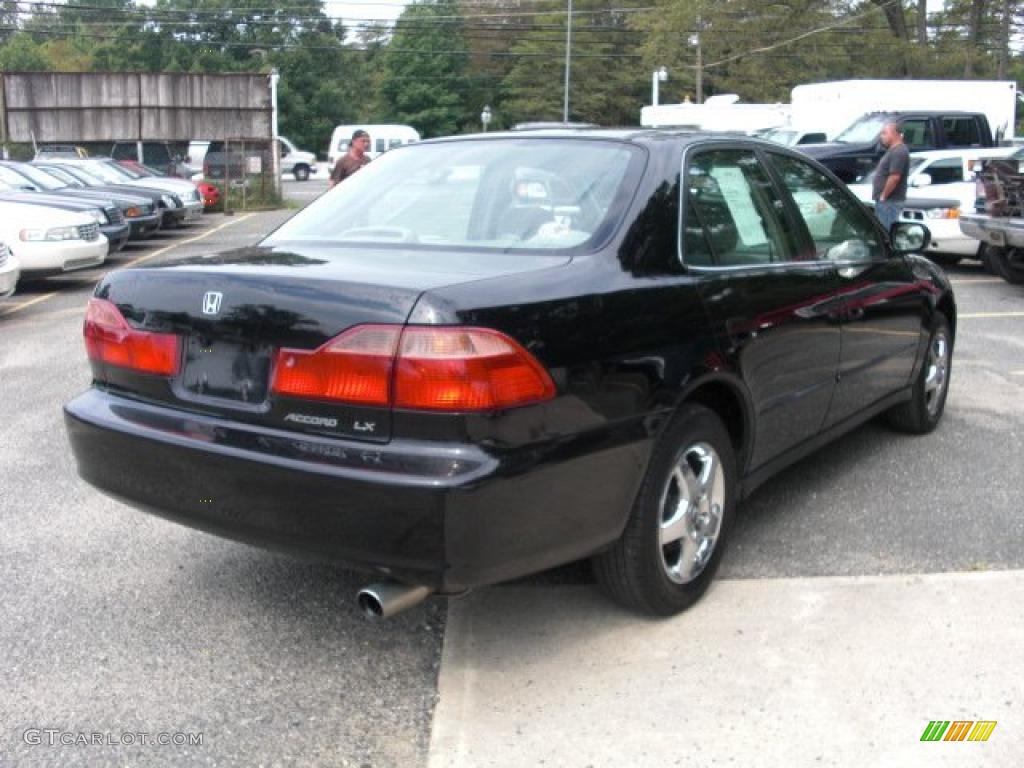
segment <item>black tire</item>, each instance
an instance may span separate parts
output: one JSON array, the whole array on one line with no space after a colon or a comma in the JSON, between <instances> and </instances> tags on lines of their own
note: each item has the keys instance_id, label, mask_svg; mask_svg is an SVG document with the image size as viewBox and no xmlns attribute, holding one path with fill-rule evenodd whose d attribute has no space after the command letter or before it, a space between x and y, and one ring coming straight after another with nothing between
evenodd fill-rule
<instances>
[{"instance_id":1,"label":"black tire","mask_svg":"<svg viewBox=\"0 0 1024 768\"><path fill-rule=\"evenodd\" d=\"M1001 278L1012 284L1024 284L1024 261L1021 254L1017 249L1005 248L990 248L989 253L989 261L992 271Z\"/></svg>"},{"instance_id":2,"label":"black tire","mask_svg":"<svg viewBox=\"0 0 1024 768\"><path fill-rule=\"evenodd\" d=\"M985 243L980 243L977 254L977 258L980 262L985 271L991 274L995 274L990 258L992 247Z\"/></svg>"},{"instance_id":3,"label":"black tire","mask_svg":"<svg viewBox=\"0 0 1024 768\"><path fill-rule=\"evenodd\" d=\"M296 181L305 181L309 179L310 174L310 170L308 166L303 164L299 164L294 167L293 171L293 175Z\"/></svg>"},{"instance_id":4,"label":"black tire","mask_svg":"<svg viewBox=\"0 0 1024 768\"><path fill-rule=\"evenodd\" d=\"M647 472L622 536L610 549L595 556L592 561L594 574L601 587L615 601L635 611L663 616L679 613L697 601L709 586L720 563L734 516L738 483L734 449L729 434L715 413L700 405L684 405L655 447ZM682 495L679 478L685 472L684 465L693 470L689 478L697 483L693 488L717 489L720 481L721 494L716 490L699 497L699 504L687 504L685 515L680 513ZM662 545L663 524L677 522L664 528L666 532L686 528L691 532L677 541ZM705 535L717 520L717 530L709 547L703 545L711 538ZM693 558L684 557L687 544L695 548ZM717 456L720 475L712 468L711 456ZM697 472L708 475L708 483L700 483ZM675 515L666 521L665 510L672 507ZM676 561L679 567L672 576L671 561ZM684 562L691 566L684 574Z\"/></svg>"},{"instance_id":5,"label":"black tire","mask_svg":"<svg viewBox=\"0 0 1024 768\"><path fill-rule=\"evenodd\" d=\"M943 314L937 312L929 339L925 362L914 384L912 399L890 409L886 415L890 425L901 431L913 434L926 434L935 429L943 414L952 370L953 354L953 338L948 321ZM940 344L945 346L944 351L937 348ZM933 377L939 378L933 387Z\"/></svg>"}]
</instances>

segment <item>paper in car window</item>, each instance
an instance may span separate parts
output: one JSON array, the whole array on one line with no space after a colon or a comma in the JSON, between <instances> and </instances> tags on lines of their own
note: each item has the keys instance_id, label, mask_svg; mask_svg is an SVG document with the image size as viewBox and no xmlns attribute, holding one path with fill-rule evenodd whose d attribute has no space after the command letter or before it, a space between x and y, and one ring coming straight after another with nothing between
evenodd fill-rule
<instances>
[{"instance_id":1,"label":"paper in car window","mask_svg":"<svg viewBox=\"0 0 1024 768\"><path fill-rule=\"evenodd\" d=\"M767 243L767 238L763 230L761 219L754 206L749 187L741 169L734 167L716 167L711 170L711 175L717 182L737 228L740 237L746 246L761 245Z\"/></svg>"}]
</instances>

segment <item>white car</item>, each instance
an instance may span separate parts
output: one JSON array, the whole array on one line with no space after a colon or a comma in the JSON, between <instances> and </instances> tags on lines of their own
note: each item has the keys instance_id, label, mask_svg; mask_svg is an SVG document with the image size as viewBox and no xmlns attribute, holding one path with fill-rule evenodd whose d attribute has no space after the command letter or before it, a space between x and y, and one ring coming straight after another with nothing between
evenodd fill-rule
<instances>
[{"instance_id":1,"label":"white car","mask_svg":"<svg viewBox=\"0 0 1024 768\"><path fill-rule=\"evenodd\" d=\"M183 221L187 223L199 220L203 212L203 203L196 184L189 180L159 176L143 176L134 173L112 160L95 158L80 160L61 160L60 163L79 167L109 184L136 186L153 190L170 192L181 200L185 211Z\"/></svg>"},{"instance_id":2,"label":"white car","mask_svg":"<svg viewBox=\"0 0 1024 768\"><path fill-rule=\"evenodd\" d=\"M291 173L296 181L303 181L308 180L309 176L317 172L316 157L314 153L297 149L287 137L279 137L281 152L281 174Z\"/></svg>"},{"instance_id":3,"label":"white car","mask_svg":"<svg viewBox=\"0 0 1024 768\"><path fill-rule=\"evenodd\" d=\"M6 244L0 241L0 299L5 298L13 294L20 275L20 269L18 261Z\"/></svg>"},{"instance_id":4,"label":"white car","mask_svg":"<svg viewBox=\"0 0 1024 768\"><path fill-rule=\"evenodd\" d=\"M83 213L2 200L0 204L0 242L5 242L18 261L22 276L41 276L97 266L103 263L108 255L109 243L92 217Z\"/></svg>"},{"instance_id":5,"label":"white car","mask_svg":"<svg viewBox=\"0 0 1024 768\"><path fill-rule=\"evenodd\" d=\"M973 169L974 164L983 159L1010 156L1020 148L1012 147L995 147L991 148L963 148L912 153L908 181L908 203L901 215L901 220L923 222L931 232L932 237L927 255L935 255L938 262L953 263L964 257L978 258L980 242L961 233L959 219L961 211L973 212L977 193ZM862 201L871 203L873 172L860 183L849 185L849 189ZM948 201L957 205L914 205L914 201Z\"/></svg>"}]
</instances>

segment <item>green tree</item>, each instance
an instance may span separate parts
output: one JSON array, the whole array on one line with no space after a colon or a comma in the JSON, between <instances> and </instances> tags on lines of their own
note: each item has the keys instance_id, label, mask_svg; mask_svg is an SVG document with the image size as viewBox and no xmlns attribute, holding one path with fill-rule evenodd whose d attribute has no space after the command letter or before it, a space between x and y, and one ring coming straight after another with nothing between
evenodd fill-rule
<instances>
[{"instance_id":1,"label":"green tree","mask_svg":"<svg viewBox=\"0 0 1024 768\"><path fill-rule=\"evenodd\" d=\"M31 36L25 33L17 33L10 37L0 48L0 71L42 71L51 69L50 63L42 47L33 40Z\"/></svg>"},{"instance_id":2,"label":"green tree","mask_svg":"<svg viewBox=\"0 0 1024 768\"><path fill-rule=\"evenodd\" d=\"M453 134L468 121L476 106L467 104L466 95L468 54L458 7L455 0L425 0L406 7L398 21L396 30L382 57L383 72L380 85L383 105L391 122L406 123L415 127L426 137Z\"/></svg>"},{"instance_id":3,"label":"green tree","mask_svg":"<svg viewBox=\"0 0 1024 768\"><path fill-rule=\"evenodd\" d=\"M622 4L608 0L580 0L574 4L569 86L569 119L607 125L633 125L637 123L650 78L641 65L639 44L643 38L627 25L628 16L613 11ZM565 96L564 60L566 47L566 9L562 7L543 16L531 17L528 30L518 35L510 50L514 63L503 81L501 106L506 122L562 120Z\"/></svg>"}]
</instances>

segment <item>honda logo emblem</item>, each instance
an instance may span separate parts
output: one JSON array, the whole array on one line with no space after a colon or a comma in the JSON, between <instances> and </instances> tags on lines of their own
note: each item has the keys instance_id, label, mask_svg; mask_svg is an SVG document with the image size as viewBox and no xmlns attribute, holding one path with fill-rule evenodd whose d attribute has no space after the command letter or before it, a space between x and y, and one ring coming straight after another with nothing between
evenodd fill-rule
<instances>
[{"instance_id":1,"label":"honda logo emblem","mask_svg":"<svg viewBox=\"0 0 1024 768\"><path fill-rule=\"evenodd\" d=\"M216 315L220 311L223 295L221 292L208 292L204 294L202 310L203 314L210 315Z\"/></svg>"}]
</instances>

